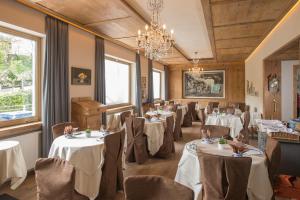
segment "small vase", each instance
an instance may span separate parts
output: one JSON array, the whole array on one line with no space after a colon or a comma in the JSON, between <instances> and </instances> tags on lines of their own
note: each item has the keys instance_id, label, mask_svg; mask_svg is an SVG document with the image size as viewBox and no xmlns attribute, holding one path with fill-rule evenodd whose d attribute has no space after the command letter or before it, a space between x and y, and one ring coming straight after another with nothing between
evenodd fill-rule
<instances>
[{"instance_id":1,"label":"small vase","mask_svg":"<svg viewBox=\"0 0 300 200\"><path fill-rule=\"evenodd\" d=\"M85 135L86 133L86 137L89 137L87 138L91 137L91 132L86 132Z\"/></svg>"},{"instance_id":2,"label":"small vase","mask_svg":"<svg viewBox=\"0 0 300 200\"><path fill-rule=\"evenodd\" d=\"M218 142L218 149L220 150L224 150L225 144L219 144Z\"/></svg>"}]
</instances>

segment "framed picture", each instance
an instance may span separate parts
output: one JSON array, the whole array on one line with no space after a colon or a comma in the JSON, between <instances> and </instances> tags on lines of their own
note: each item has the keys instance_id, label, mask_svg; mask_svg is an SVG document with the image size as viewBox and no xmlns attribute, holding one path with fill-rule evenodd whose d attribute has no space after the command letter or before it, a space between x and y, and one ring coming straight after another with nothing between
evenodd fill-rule
<instances>
[{"instance_id":1,"label":"framed picture","mask_svg":"<svg viewBox=\"0 0 300 200\"><path fill-rule=\"evenodd\" d=\"M71 70L71 84L74 85L91 85L91 70L89 69L80 68L72 67Z\"/></svg>"},{"instance_id":2,"label":"framed picture","mask_svg":"<svg viewBox=\"0 0 300 200\"><path fill-rule=\"evenodd\" d=\"M225 70L216 70L212 71L203 71L198 73L186 71L183 71L183 98L225 98Z\"/></svg>"}]
</instances>

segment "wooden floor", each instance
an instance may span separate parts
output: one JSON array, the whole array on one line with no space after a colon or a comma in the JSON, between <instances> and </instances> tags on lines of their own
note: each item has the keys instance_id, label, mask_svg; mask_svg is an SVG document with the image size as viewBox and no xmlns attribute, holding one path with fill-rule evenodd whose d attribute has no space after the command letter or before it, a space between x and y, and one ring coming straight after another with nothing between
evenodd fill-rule
<instances>
[{"instance_id":1,"label":"wooden floor","mask_svg":"<svg viewBox=\"0 0 300 200\"><path fill-rule=\"evenodd\" d=\"M184 145L188 142L197 139L199 139L200 135L200 124L194 122L193 127L189 128L183 128L183 137L180 141L175 143L176 153L171 158L166 160L164 159L150 159L142 165L138 165L134 163L127 164L125 167L124 174L125 177L133 175L160 175L172 179L174 179L177 170L177 166L181 156ZM36 189L34 175L29 175L25 181L18 189L14 191L10 190L8 184L6 184L0 188L0 194L6 193L20 200L36 200ZM124 199L122 194L118 194L115 200L120 200ZM255 140L250 143L253 145L257 144ZM284 199L278 198L276 200L282 200Z\"/></svg>"}]
</instances>

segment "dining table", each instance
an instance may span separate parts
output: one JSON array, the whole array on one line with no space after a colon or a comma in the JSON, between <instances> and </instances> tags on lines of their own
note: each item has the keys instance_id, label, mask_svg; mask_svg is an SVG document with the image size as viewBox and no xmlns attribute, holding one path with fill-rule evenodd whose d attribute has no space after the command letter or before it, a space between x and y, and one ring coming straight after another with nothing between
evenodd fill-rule
<instances>
[{"instance_id":1,"label":"dining table","mask_svg":"<svg viewBox=\"0 0 300 200\"><path fill-rule=\"evenodd\" d=\"M225 156L233 156L233 150L227 143L221 151L218 147L218 140L216 139L211 143L207 143L204 139L200 139L189 142L185 145L182 156L179 162L177 172L175 177L175 181L193 190L195 195L195 200L202 200L203 191L202 193L203 186L201 182L201 166L199 160L200 152L216 155ZM267 166L266 162L266 158L265 154L258 149L252 146L247 145L248 151L243 154L243 156L251 157L252 159L251 167L248 181L247 190L247 195L249 200L262 200L271 199L273 192L271 184L269 179Z\"/></svg>"},{"instance_id":2,"label":"dining table","mask_svg":"<svg viewBox=\"0 0 300 200\"><path fill-rule=\"evenodd\" d=\"M229 114L222 114L214 113L209 115L208 114L205 125L216 125L220 126L229 127L230 129L230 136L233 138L237 137L242 129L243 129L243 126L241 118L235 115Z\"/></svg>"},{"instance_id":3,"label":"dining table","mask_svg":"<svg viewBox=\"0 0 300 200\"><path fill-rule=\"evenodd\" d=\"M7 181L8 180L10 180L10 188L13 190L17 189L24 181L27 175L27 169L24 157L22 151L22 149L19 142L14 140L3 140L5 141L0 141L0 185Z\"/></svg>"},{"instance_id":4,"label":"dining table","mask_svg":"<svg viewBox=\"0 0 300 200\"><path fill-rule=\"evenodd\" d=\"M75 190L79 193L87 197L92 200L98 196L100 185L102 173L102 167L104 163L104 138L107 133L108 132L92 131L90 136L87 136L85 132L78 132L74 134L70 137L67 137L64 135L57 137L53 142L50 149L48 157L53 158L57 157L58 158L69 161L75 168Z\"/></svg>"}]
</instances>

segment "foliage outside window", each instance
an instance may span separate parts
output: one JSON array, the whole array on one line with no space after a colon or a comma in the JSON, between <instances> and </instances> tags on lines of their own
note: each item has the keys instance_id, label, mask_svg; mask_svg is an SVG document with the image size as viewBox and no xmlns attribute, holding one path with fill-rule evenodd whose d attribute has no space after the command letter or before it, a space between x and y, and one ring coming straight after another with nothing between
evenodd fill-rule
<instances>
[{"instance_id":1,"label":"foliage outside window","mask_svg":"<svg viewBox=\"0 0 300 200\"><path fill-rule=\"evenodd\" d=\"M37 116L37 106L36 92L38 87L36 85L36 73L38 38L21 33L6 29L0 27L0 127L16 124L23 123L26 121L34 121Z\"/></svg>"}]
</instances>

